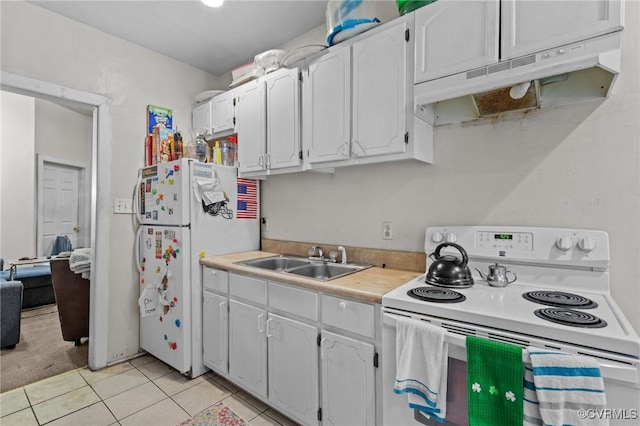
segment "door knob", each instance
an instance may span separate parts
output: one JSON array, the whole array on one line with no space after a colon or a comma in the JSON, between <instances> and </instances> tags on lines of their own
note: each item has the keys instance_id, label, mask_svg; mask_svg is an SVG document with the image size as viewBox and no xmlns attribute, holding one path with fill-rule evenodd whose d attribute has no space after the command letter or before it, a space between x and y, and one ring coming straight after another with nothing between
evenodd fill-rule
<instances>
[{"instance_id":1,"label":"door knob","mask_svg":"<svg viewBox=\"0 0 640 426\"><path fill-rule=\"evenodd\" d=\"M74 226L73 231L75 232L79 232L80 228L79 226Z\"/></svg>"}]
</instances>

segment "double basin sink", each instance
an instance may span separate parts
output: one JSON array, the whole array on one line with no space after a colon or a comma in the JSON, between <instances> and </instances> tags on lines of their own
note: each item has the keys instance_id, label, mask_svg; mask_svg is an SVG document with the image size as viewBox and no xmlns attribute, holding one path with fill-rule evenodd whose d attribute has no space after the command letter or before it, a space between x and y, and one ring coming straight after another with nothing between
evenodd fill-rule
<instances>
[{"instance_id":1,"label":"double basin sink","mask_svg":"<svg viewBox=\"0 0 640 426\"><path fill-rule=\"evenodd\" d=\"M276 256L271 257L255 259L237 262L237 264L273 271L279 272L322 281L327 281L360 271L369 268L369 265L341 264L318 260L311 260L290 256Z\"/></svg>"}]
</instances>

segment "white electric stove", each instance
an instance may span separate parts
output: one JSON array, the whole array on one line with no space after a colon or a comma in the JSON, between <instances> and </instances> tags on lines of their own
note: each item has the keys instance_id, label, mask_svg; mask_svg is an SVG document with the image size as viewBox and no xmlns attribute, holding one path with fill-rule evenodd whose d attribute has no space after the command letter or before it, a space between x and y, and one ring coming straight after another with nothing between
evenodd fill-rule
<instances>
[{"instance_id":1,"label":"white electric stove","mask_svg":"<svg viewBox=\"0 0 640 426\"><path fill-rule=\"evenodd\" d=\"M607 233L600 231L572 229L500 226L447 226L427 228L425 238L425 253L433 254L440 243L452 242L464 248L469 258L468 264L475 283L469 288L443 287L427 284L423 275L387 293L382 299L383 331L383 364L388 369L384 373L383 386L393 379L389 370L395 371L394 340L394 317L409 316L447 329L450 342L459 347L452 357L464 360L464 336L475 335L522 346L545 347L599 358L607 390L615 400L615 407L634 410L636 417L640 406L640 339L611 296L609 288L609 242ZM505 287L491 287L474 268L487 274L489 265L498 263L517 275L517 279ZM398 407L393 407L397 399L386 394L383 406L385 420L404 415ZM444 247L439 254L461 256L455 248ZM426 272L431 263L428 257Z\"/></svg>"}]
</instances>

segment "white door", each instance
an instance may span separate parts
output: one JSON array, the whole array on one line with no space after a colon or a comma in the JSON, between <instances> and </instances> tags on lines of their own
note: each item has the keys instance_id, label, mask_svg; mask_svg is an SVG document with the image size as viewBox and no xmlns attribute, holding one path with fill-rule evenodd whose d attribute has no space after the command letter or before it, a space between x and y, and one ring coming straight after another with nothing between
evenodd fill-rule
<instances>
[{"instance_id":1,"label":"white door","mask_svg":"<svg viewBox=\"0 0 640 426\"><path fill-rule=\"evenodd\" d=\"M409 87L407 67L408 42L405 38L405 30L409 29L407 22L403 21L398 24L355 43L352 48L353 74L353 94L352 137L351 152L354 157L388 154L405 152L405 135L407 128L407 100Z\"/></svg>"},{"instance_id":2,"label":"white door","mask_svg":"<svg viewBox=\"0 0 640 426\"><path fill-rule=\"evenodd\" d=\"M228 372L228 301L227 297L204 291L203 296L204 296L203 305L203 364L215 371L226 375Z\"/></svg>"},{"instance_id":3,"label":"white door","mask_svg":"<svg viewBox=\"0 0 640 426\"><path fill-rule=\"evenodd\" d=\"M292 69L282 69L264 76L266 92L266 138L267 146L266 169L274 169L298 166L301 162L300 155L301 145L300 116L301 112L300 103L300 91L299 68Z\"/></svg>"},{"instance_id":4,"label":"white door","mask_svg":"<svg viewBox=\"0 0 640 426\"><path fill-rule=\"evenodd\" d=\"M265 334L266 316L265 310L230 299L229 304L229 374L231 378L237 381L240 385L262 397L267 397L267 342Z\"/></svg>"},{"instance_id":5,"label":"white door","mask_svg":"<svg viewBox=\"0 0 640 426\"><path fill-rule=\"evenodd\" d=\"M304 140L306 144L309 163L350 159L351 119L351 57L350 46L337 46L331 47L328 53L312 60L308 67L308 77L303 83L304 96L303 121Z\"/></svg>"},{"instance_id":6,"label":"white door","mask_svg":"<svg viewBox=\"0 0 640 426\"><path fill-rule=\"evenodd\" d=\"M270 314L266 326L266 332L268 339L268 355L269 399L275 407L300 420L305 424L318 424L317 413L319 405L318 378L318 349L317 344L318 328L276 315Z\"/></svg>"},{"instance_id":7,"label":"white door","mask_svg":"<svg viewBox=\"0 0 640 426\"><path fill-rule=\"evenodd\" d=\"M68 236L74 249L78 246L78 234L80 230L79 198L80 192L80 168L52 163L45 161L42 168L43 172L39 190L42 194L42 206L38 209L43 213L40 219L41 227L41 239L42 243L38 248L38 253L41 257L50 255L57 236Z\"/></svg>"},{"instance_id":8,"label":"white door","mask_svg":"<svg viewBox=\"0 0 640 426\"><path fill-rule=\"evenodd\" d=\"M375 396L374 367L373 362L375 351L373 345L329 332L323 331L321 343L322 397L323 417L322 421L324 425L361 425L365 426L375 424Z\"/></svg>"}]
</instances>

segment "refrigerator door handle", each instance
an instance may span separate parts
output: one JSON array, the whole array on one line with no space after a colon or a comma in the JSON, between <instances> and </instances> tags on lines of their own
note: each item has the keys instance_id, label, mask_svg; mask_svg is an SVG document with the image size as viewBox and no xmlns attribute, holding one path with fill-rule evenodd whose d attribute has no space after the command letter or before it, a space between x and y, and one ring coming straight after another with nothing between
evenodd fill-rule
<instances>
[{"instance_id":1,"label":"refrigerator door handle","mask_svg":"<svg viewBox=\"0 0 640 426\"><path fill-rule=\"evenodd\" d=\"M143 230L143 226L139 226L136 235L134 243L134 250L136 262L136 265L139 273L142 274L141 256L140 249L140 241Z\"/></svg>"},{"instance_id":2,"label":"refrigerator door handle","mask_svg":"<svg viewBox=\"0 0 640 426\"><path fill-rule=\"evenodd\" d=\"M143 220L142 216L140 212L140 196L142 181L142 171L140 170L138 174L134 195L133 207L135 214L135 216L139 224L142 224Z\"/></svg>"}]
</instances>

